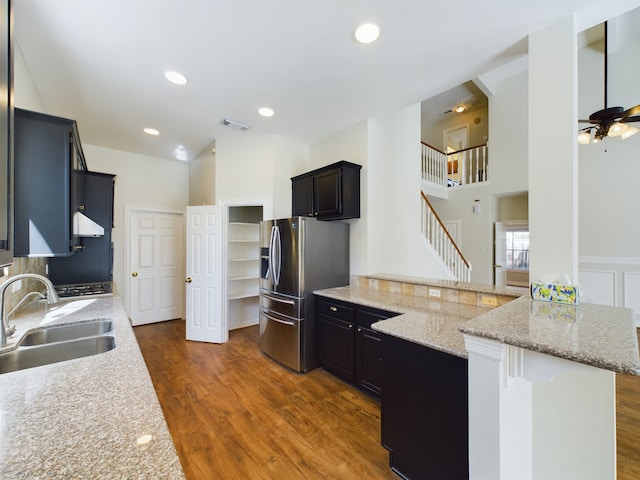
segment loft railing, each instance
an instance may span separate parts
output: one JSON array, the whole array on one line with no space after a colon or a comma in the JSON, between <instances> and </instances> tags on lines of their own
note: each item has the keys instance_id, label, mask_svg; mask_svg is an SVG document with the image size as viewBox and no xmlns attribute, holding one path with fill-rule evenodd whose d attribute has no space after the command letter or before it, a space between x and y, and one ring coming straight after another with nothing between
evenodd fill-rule
<instances>
[{"instance_id":1,"label":"loft railing","mask_svg":"<svg viewBox=\"0 0 640 480\"><path fill-rule=\"evenodd\" d=\"M422 233L425 237L438 253L447 266L452 272L458 281L470 282L471 267L470 263L466 260L424 193L421 191L422 203Z\"/></svg>"},{"instance_id":2,"label":"loft railing","mask_svg":"<svg viewBox=\"0 0 640 480\"><path fill-rule=\"evenodd\" d=\"M487 144L467 148L447 154L421 141L422 147L421 161L422 179L443 186L459 186L488 181L488 151Z\"/></svg>"}]
</instances>

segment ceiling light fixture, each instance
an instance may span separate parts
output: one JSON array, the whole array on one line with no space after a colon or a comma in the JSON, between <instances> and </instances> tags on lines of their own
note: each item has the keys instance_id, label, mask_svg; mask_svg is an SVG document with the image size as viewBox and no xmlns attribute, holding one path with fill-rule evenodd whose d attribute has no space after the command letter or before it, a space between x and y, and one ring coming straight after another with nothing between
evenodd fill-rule
<instances>
[{"instance_id":1,"label":"ceiling light fixture","mask_svg":"<svg viewBox=\"0 0 640 480\"><path fill-rule=\"evenodd\" d=\"M258 109L258 113L262 116L267 118L270 117L274 116L275 113L274 110L269 107L262 107Z\"/></svg>"},{"instance_id":2,"label":"ceiling light fixture","mask_svg":"<svg viewBox=\"0 0 640 480\"><path fill-rule=\"evenodd\" d=\"M381 30L377 24L373 23L366 23L361 25L355 30L354 35L356 40L361 43L365 44L369 44L375 41L379 38Z\"/></svg>"},{"instance_id":3,"label":"ceiling light fixture","mask_svg":"<svg viewBox=\"0 0 640 480\"><path fill-rule=\"evenodd\" d=\"M169 81L177 85L185 85L188 81L188 79L182 74L178 72L172 71L168 71L166 72L165 73L165 78Z\"/></svg>"},{"instance_id":4,"label":"ceiling light fixture","mask_svg":"<svg viewBox=\"0 0 640 480\"><path fill-rule=\"evenodd\" d=\"M178 160L183 161L187 161L188 157L186 149L183 145L178 145L174 151L174 157Z\"/></svg>"},{"instance_id":5,"label":"ceiling light fixture","mask_svg":"<svg viewBox=\"0 0 640 480\"><path fill-rule=\"evenodd\" d=\"M249 129L251 127L248 124L234 120L228 119L229 118L224 118L220 121L220 125L226 126L230 128L239 129L237 130L245 131Z\"/></svg>"},{"instance_id":6,"label":"ceiling light fixture","mask_svg":"<svg viewBox=\"0 0 640 480\"><path fill-rule=\"evenodd\" d=\"M143 130L146 134L150 135L155 136L159 135L160 133L157 129L151 128L144 128Z\"/></svg>"},{"instance_id":7,"label":"ceiling light fixture","mask_svg":"<svg viewBox=\"0 0 640 480\"><path fill-rule=\"evenodd\" d=\"M455 112L460 113L461 113L465 111L465 106L462 104L461 104L456 107L455 108Z\"/></svg>"}]
</instances>

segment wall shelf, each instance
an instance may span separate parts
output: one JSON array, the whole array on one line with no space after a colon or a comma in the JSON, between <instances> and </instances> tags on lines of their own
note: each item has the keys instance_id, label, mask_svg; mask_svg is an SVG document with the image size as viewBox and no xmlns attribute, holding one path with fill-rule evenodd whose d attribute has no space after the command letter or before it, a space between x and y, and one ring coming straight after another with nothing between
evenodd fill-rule
<instances>
[{"instance_id":1,"label":"wall shelf","mask_svg":"<svg viewBox=\"0 0 640 480\"><path fill-rule=\"evenodd\" d=\"M243 206L228 206L226 231L227 235L226 286L226 307L227 325L230 330L256 324L259 322L259 283L260 223L263 219L263 207L254 205Z\"/></svg>"}]
</instances>

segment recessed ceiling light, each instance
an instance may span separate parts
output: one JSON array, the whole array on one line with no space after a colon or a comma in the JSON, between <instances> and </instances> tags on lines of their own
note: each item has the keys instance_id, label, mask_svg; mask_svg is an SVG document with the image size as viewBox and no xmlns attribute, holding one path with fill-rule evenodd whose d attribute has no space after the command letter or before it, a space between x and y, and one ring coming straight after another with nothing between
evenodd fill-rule
<instances>
[{"instance_id":1,"label":"recessed ceiling light","mask_svg":"<svg viewBox=\"0 0 640 480\"><path fill-rule=\"evenodd\" d=\"M373 42L379 38L380 32L380 28L377 24L373 23L366 23L359 26L355 31L354 35L357 41L364 44L368 44Z\"/></svg>"},{"instance_id":2,"label":"recessed ceiling light","mask_svg":"<svg viewBox=\"0 0 640 480\"><path fill-rule=\"evenodd\" d=\"M268 107L260 107L258 111L259 114L264 117L271 117L275 114L274 110Z\"/></svg>"},{"instance_id":3,"label":"recessed ceiling light","mask_svg":"<svg viewBox=\"0 0 640 480\"><path fill-rule=\"evenodd\" d=\"M461 104L454 108L457 113L461 113L465 111L465 106Z\"/></svg>"},{"instance_id":4,"label":"recessed ceiling light","mask_svg":"<svg viewBox=\"0 0 640 480\"><path fill-rule=\"evenodd\" d=\"M150 135L156 136L159 135L160 132L156 129L152 128L144 128L144 132Z\"/></svg>"},{"instance_id":5,"label":"recessed ceiling light","mask_svg":"<svg viewBox=\"0 0 640 480\"><path fill-rule=\"evenodd\" d=\"M173 83L177 85L185 85L188 81L186 77L182 74L174 71L166 71L165 74L166 79Z\"/></svg>"}]
</instances>

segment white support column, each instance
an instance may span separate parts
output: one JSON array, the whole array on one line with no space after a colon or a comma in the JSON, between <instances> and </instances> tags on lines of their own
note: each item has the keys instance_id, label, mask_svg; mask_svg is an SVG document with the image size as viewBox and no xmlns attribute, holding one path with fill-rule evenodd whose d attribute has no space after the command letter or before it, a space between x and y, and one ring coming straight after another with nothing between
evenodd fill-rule
<instances>
[{"instance_id":1,"label":"white support column","mask_svg":"<svg viewBox=\"0 0 640 480\"><path fill-rule=\"evenodd\" d=\"M529 40L529 209L530 241L530 278L534 280L551 273L567 273L575 283L578 279L578 222L577 103L577 36L574 17L570 16L530 35Z\"/></svg>"},{"instance_id":2,"label":"white support column","mask_svg":"<svg viewBox=\"0 0 640 480\"><path fill-rule=\"evenodd\" d=\"M614 480L616 476L615 423L615 376L613 372L506 345L496 341L465 335L465 346L469 354L469 480Z\"/></svg>"}]
</instances>

